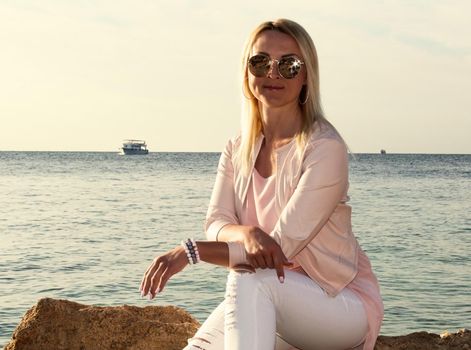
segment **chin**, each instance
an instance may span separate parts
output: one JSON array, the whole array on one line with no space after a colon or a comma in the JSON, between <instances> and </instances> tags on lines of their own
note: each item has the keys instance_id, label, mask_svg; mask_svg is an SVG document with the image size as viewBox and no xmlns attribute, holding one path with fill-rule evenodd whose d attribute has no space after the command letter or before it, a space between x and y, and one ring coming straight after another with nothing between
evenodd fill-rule
<instances>
[{"instance_id":1,"label":"chin","mask_svg":"<svg viewBox=\"0 0 471 350\"><path fill-rule=\"evenodd\" d=\"M295 101L293 100L279 99L262 97L259 100L264 106L272 108L279 108L288 105L292 104Z\"/></svg>"}]
</instances>

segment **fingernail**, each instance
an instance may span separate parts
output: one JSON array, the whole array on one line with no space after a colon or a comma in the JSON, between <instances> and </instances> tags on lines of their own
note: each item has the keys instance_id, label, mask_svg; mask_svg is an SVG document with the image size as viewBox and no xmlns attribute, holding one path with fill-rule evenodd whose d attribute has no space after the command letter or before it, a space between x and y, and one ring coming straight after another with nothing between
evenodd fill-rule
<instances>
[{"instance_id":1,"label":"fingernail","mask_svg":"<svg viewBox=\"0 0 471 350\"><path fill-rule=\"evenodd\" d=\"M283 276L279 276L279 281L282 283L284 283L284 277Z\"/></svg>"},{"instance_id":2,"label":"fingernail","mask_svg":"<svg viewBox=\"0 0 471 350\"><path fill-rule=\"evenodd\" d=\"M141 297L144 297L145 295L143 289L141 292Z\"/></svg>"},{"instance_id":3,"label":"fingernail","mask_svg":"<svg viewBox=\"0 0 471 350\"><path fill-rule=\"evenodd\" d=\"M150 291L148 295L147 294L147 299L150 300L153 298L152 294Z\"/></svg>"},{"instance_id":4,"label":"fingernail","mask_svg":"<svg viewBox=\"0 0 471 350\"><path fill-rule=\"evenodd\" d=\"M161 287L157 288L156 293L156 295L160 293L161 289L159 288Z\"/></svg>"}]
</instances>

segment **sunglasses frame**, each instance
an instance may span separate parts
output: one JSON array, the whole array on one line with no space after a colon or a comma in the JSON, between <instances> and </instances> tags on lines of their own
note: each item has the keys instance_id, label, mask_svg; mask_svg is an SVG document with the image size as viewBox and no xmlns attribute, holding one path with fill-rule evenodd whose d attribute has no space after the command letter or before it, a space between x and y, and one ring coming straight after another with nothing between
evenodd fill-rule
<instances>
[{"instance_id":1,"label":"sunglasses frame","mask_svg":"<svg viewBox=\"0 0 471 350\"><path fill-rule=\"evenodd\" d=\"M250 73L256 77L266 77L270 74L268 73L273 69L273 65L275 61L276 62L276 66L278 73L282 78L287 79L294 79L299 73L302 67L305 63L305 62L301 60L298 56L294 54L285 56L280 59L281 60L271 58L269 55L262 53L258 53L248 58L247 65L248 63L248 69ZM300 65L300 70L296 72L294 76L290 77L285 77L281 72L279 66L280 61L287 58L291 58L293 56ZM252 72L251 67L254 67L253 66L250 61L255 57L258 57L256 56L261 56L266 57L269 59L268 64L268 68L265 74L263 75L257 75Z\"/></svg>"}]
</instances>

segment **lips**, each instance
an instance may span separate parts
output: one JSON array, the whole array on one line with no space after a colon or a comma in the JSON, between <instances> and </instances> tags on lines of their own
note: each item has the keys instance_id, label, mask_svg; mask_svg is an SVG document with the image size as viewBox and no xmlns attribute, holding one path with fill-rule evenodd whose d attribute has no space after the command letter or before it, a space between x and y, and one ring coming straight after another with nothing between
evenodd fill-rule
<instances>
[{"instance_id":1,"label":"lips","mask_svg":"<svg viewBox=\"0 0 471 350\"><path fill-rule=\"evenodd\" d=\"M263 88L271 91L276 91L284 89L284 87L275 85L263 85Z\"/></svg>"}]
</instances>

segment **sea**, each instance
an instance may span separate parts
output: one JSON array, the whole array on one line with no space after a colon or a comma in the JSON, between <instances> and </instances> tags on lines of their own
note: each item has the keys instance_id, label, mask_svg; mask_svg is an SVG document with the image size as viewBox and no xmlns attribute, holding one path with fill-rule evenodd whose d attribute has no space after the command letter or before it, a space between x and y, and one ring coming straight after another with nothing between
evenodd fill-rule
<instances>
[{"instance_id":1,"label":"sea","mask_svg":"<svg viewBox=\"0 0 471 350\"><path fill-rule=\"evenodd\" d=\"M139 286L144 273L155 257L171 249L188 237L204 240L203 223L215 177L220 153L151 153L146 156L127 156L106 152L0 152L0 346L5 346L22 317L40 298L49 297L103 306L132 305L175 305L185 309L202 322L223 299L227 272L225 268L202 263L193 267L187 267L169 281L164 291L151 301L140 297ZM471 155L397 154L355 154L350 160L350 204L353 209L353 229L360 244L369 257L380 284L385 306L385 315L381 335L398 335L418 331L441 333L471 327Z\"/></svg>"}]
</instances>

